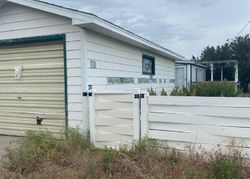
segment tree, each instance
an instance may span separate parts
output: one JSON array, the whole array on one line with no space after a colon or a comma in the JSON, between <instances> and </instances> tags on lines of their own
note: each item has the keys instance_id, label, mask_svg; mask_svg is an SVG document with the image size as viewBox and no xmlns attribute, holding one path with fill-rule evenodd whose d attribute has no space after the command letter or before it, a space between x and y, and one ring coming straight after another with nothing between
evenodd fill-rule
<instances>
[{"instance_id":1,"label":"tree","mask_svg":"<svg viewBox=\"0 0 250 179\"><path fill-rule=\"evenodd\" d=\"M200 61L200 59L198 57L192 56L191 61L198 62L196 61Z\"/></svg>"},{"instance_id":2,"label":"tree","mask_svg":"<svg viewBox=\"0 0 250 179\"><path fill-rule=\"evenodd\" d=\"M241 83L241 86L246 92L247 88L249 82L250 84L250 39L249 35L247 35L243 37L238 37L234 39L230 42L228 41L224 44L220 46L215 47L211 47L209 46L205 47L201 54L200 59L201 61L220 61L233 60L237 60L239 63L239 79ZM234 67L230 67L226 65L223 66L224 70L224 77L228 80L234 80ZM220 70L222 66L220 65L215 65L214 76L215 80L220 80ZM208 69L208 76L210 76L210 72ZM195 59L199 59L200 58L193 58Z\"/></svg>"},{"instance_id":3,"label":"tree","mask_svg":"<svg viewBox=\"0 0 250 179\"><path fill-rule=\"evenodd\" d=\"M249 35L245 35L247 36L237 38L231 43L231 47L233 52L232 56L234 60L235 59L238 60L239 64L239 80L240 78L242 88L246 91L250 82L250 39Z\"/></svg>"}]
</instances>

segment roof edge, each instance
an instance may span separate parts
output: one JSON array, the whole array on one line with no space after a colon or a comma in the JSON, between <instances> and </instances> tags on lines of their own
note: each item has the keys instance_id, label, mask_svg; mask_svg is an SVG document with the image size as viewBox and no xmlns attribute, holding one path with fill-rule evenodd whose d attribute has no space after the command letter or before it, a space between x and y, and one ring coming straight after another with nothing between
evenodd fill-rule
<instances>
[{"instance_id":1,"label":"roof edge","mask_svg":"<svg viewBox=\"0 0 250 179\"><path fill-rule=\"evenodd\" d=\"M175 60L182 60L185 58L184 57L170 50L140 36L121 27L117 25L94 14L77 10L46 2L39 0L6 0L7 2L11 2L17 4L29 7L47 12L55 14L72 19L72 25L83 25L88 23L92 23L114 32L122 36L138 42L139 43L149 47L157 51L161 52L161 55L165 53L165 56L173 58Z\"/></svg>"},{"instance_id":2,"label":"roof edge","mask_svg":"<svg viewBox=\"0 0 250 179\"><path fill-rule=\"evenodd\" d=\"M184 64L188 64L198 66L204 68L205 68L207 67L203 65L193 61L187 60L178 61L180 60L176 61L176 64L179 65Z\"/></svg>"}]
</instances>

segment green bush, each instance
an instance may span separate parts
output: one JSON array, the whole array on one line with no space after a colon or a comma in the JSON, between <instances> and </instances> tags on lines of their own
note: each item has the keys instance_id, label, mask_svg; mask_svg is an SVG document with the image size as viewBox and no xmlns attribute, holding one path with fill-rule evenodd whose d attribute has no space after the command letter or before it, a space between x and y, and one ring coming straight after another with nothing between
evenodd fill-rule
<instances>
[{"instance_id":1,"label":"green bush","mask_svg":"<svg viewBox=\"0 0 250 179\"><path fill-rule=\"evenodd\" d=\"M236 96L235 86L234 83L226 81L221 81L223 82L208 82L198 83L194 85L191 86L191 88L190 92L192 95L193 96L209 96L234 97Z\"/></svg>"},{"instance_id":2,"label":"green bush","mask_svg":"<svg viewBox=\"0 0 250 179\"><path fill-rule=\"evenodd\" d=\"M170 94L172 96L205 96L210 97L208 96L219 97L250 97L250 93L244 93L235 90L235 84L232 82L227 81L223 81L221 82L204 82L191 85L190 90L189 90L186 88L181 88L175 87ZM249 87L250 89L250 85L249 83Z\"/></svg>"},{"instance_id":3,"label":"green bush","mask_svg":"<svg viewBox=\"0 0 250 179\"><path fill-rule=\"evenodd\" d=\"M248 85L248 93L250 93L250 82Z\"/></svg>"}]
</instances>

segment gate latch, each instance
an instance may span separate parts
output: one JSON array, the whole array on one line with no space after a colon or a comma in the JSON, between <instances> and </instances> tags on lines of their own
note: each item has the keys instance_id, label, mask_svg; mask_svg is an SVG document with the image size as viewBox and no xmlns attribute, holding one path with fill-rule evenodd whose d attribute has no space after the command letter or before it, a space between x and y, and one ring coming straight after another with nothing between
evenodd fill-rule
<instances>
[{"instance_id":1,"label":"gate latch","mask_svg":"<svg viewBox=\"0 0 250 179\"><path fill-rule=\"evenodd\" d=\"M134 98L137 99L142 99L146 96L143 94L134 94Z\"/></svg>"},{"instance_id":2,"label":"gate latch","mask_svg":"<svg viewBox=\"0 0 250 179\"><path fill-rule=\"evenodd\" d=\"M85 97L89 97L87 96L92 97L93 95L93 93L91 92L83 92L83 96Z\"/></svg>"}]
</instances>

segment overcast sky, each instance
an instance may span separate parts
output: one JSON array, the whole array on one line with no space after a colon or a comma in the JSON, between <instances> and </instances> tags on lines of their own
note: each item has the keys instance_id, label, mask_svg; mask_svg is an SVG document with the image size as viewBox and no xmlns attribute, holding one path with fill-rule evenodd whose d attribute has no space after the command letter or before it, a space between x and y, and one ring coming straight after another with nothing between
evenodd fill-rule
<instances>
[{"instance_id":1,"label":"overcast sky","mask_svg":"<svg viewBox=\"0 0 250 179\"><path fill-rule=\"evenodd\" d=\"M150 40L178 53L190 59L192 55L199 56L203 48L208 45L218 45L223 44L226 40L234 37L250 19L250 0L151 0L153 1L145 0L44 0L49 2L93 13L103 18L108 20ZM250 25L240 34L243 35L250 33Z\"/></svg>"}]
</instances>

